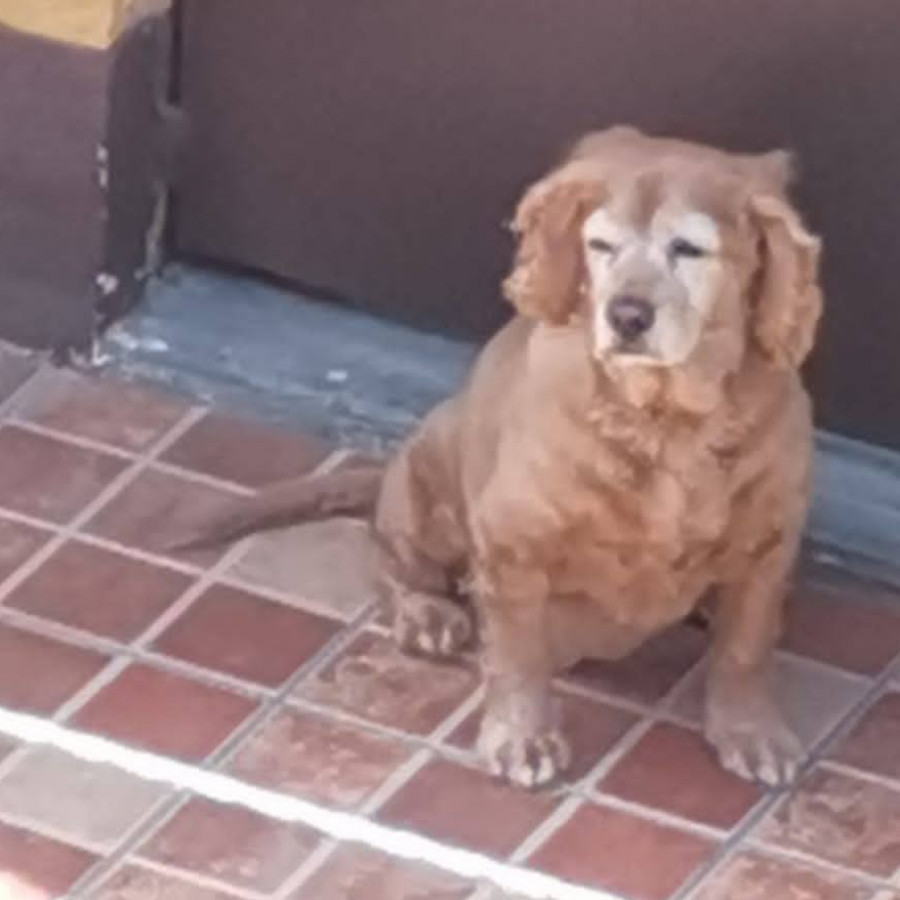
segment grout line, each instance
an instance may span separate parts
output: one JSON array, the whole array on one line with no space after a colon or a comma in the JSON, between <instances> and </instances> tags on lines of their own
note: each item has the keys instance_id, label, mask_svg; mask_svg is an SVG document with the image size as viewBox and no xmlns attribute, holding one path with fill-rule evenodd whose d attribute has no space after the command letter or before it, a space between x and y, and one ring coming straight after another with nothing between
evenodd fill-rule
<instances>
[{"instance_id":1,"label":"grout line","mask_svg":"<svg viewBox=\"0 0 900 900\"><path fill-rule=\"evenodd\" d=\"M192 425L197 412L193 410L188 412L154 443L143 458L137 459L124 469L79 512L72 517L68 523L53 529L53 537L0 584L0 605L16 587L32 574L70 538L82 524L90 520L112 497L138 477L148 460L178 439ZM64 720L82 703L102 689L110 680L122 671L127 663L106 651L111 658L105 667L55 712L51 720L57 722ZM27 747L22 747L0 763L0 778L7 774L26 755ZM11 611L0 606L4 619L10 618Z\"/></svg>"},{"instance_id":2,"label":"grout line","mask_svg":"<svg viewBox=\"0 0 900 900\"><path fill-rule=\"evenodd\" d=\"M830 861L801 850L774 845L770 845L762 841L748 840L744 846L747 849L772 858L801 865L850 880L856 880L868 886L879 890L889 886L889 882L860 869L854 869Z\"/></svg>"},{"instance_id":3,"label":"grout line","mask_svg":"<svg viewBox=\"0 0 900 900\"><path fill-rule=\"evenodd\" d=\"M13 414L6 417L4 425L17 428L46 438L128 461L137 461L143 457L144 452L131 450L112 444L50 426ZM229 493L246 496L253 494L257 491L253 487L170 462L161 457L153 459L152 468L179 478L210 486ZM201 413L192 424L196 423L206 416L208 409L202 406L191 406L186 414Z\"/></svg>"},{"instance_id":4,"label":"grout line","mask_svg":"<svg viewBox=\"0 0 900 900\"><path fill-rule=\"evenodd\" d=\"M133 861L134 866L149 872L171 878L186 885L218 893L224 892L226 898L238 900L268 900L269 894L242 887L193 870L189 871L172 865L168 865L148 858L140 857ZM75 895L70 892L64 900L74 900Z\"/></svg>"},{"instance_id":5,"label":"grout line","mask_svg":"<svg viewBox=\"0 0 900 900\"><path fill-rule=\"evenodd\" d=\"M669 828L692 834L721 846L726 841L730 833L728 829L721 829L656 808L647 806L612 795L602 794L593 794L588 797L594 804L613 810L630 814L638 818ZM766 799L762 798L754 806L754 810Z\"/></svg>"},{"instance_id":6,"label":"grout line","mask_svg":"<svg viewBox=\"0 0 900 900\"><path fill-rule=\"evenodd\" d=\"M715 876L742 847L764 847L767 851L782 850L757 839L754 835L761 822L791 800L792 792L783 792L771 795L771 799L752 812L721 847L719 852L701 872L679 891L672 900L694 900L696 894L709 879ZM876 701L890 680L890 670L900 659L900 653L897 658L869 687L856 701L807 751L805 765L800 774L801 779L822 763L825 751L831 746L836 745L852 731ZM855 870L844 870L836 867L846 875L856 875ZM833 864L811 857L829 868L834 868Z\"/></svg>"},{"instance_id":7,"label":"grout line","mask_svg":"<svg viewBox=\"0 0 900 900\"><path fill-rule=\"evenodd\" d=\"M385 803L409 783L416 774L439 754L432 746L423 746L370 796L360 809L362 815L371 816L383 807ZM337 841L327 840L314 852L283 886L277 895L277 900L291 896L314 876L332 857L341 845ZM439 743L452 733L482 702L483 688L478 688L439 724L428 737L429 742Z\"/></svg>"},{"instance_id":8,"label":"grout line","mask_svg":"<svg viewBox=\"0 0 900 900\"><path fill-rule=\"evenodd\" d=\"M883 789L900 795L900 779L865 770L838 760L824 759L819 764L819 768L828 771L881 787Z\"/></svg>"},{"instance_id":9,"label":"grout line","mask_svg":"<svg viewBox=\"0 0 900 900\"><path fill-rule=\"evenodd\" d=\"M85 506L66 523L55 532L54 537L5 580L0 591L0 603L70 538L74 536L80 528L91 520L114 497L136 480L156 454L165 449L190 427L197 415L196 410L188 413L154 444L150 451L144 457L136 459L116 476Z\"/></svg>"},{"instance_id":10,"label":"grout line","mask_svg":"<svg viewBox=\"0 0 900 900\"><path fill-rule=\"evenodd\" d=\"M296 684L343 652L371 616L371 610L365 609L345 629L334 636L321 650L296 672L274 693L262 700L257 708L205 761L204 770L221 770L246 741L284 708L285 701ZM99 861L82 876L72 894L71 900L79 896L91 897L89 891L106 878L108 874L181 809L192 795L181 793L173 797L126 835L121 843L106 859Z\"/></svg>"},{"instance_id":11,"label":"grout line","mask_svg":"<svg viewBox=\"0 0 900 900\"><path fill-rule=\"evenodd\" d=\"M21 418L13 412L5 417L4 427L11 427L38 436L47 438L57 442L115 457L121 460L131 462L137 461L142 455L140 451L131 451L116 445L97 440L71 432L48 426L26 418Z\"/></svg>"}]
</instances>

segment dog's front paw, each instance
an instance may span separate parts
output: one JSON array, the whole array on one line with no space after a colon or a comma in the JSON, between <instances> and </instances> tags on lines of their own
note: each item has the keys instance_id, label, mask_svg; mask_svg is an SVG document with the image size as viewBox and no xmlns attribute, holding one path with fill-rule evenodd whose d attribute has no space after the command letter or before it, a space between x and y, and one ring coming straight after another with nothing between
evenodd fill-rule
<instances>
[{"instance_id":1,"label":"dog's front paw","mask_svg":"<svg viewBox=\"0 0 900 900\"><path fill-rule=\"evenodd\" d=\"M723 768L745 780L760 782L770 787L787 787L796 780L804 755L801 743L775 708L762 708L752 712L738 709L713 710L708 713L705 732L707 739L714 747Z\"/></svg>"},{"instance_id":2,"label":"dog's front paw","mask_svg":"<svg viewBox=\"0 0 900 900\"><path fill-rule=\"evenodd\" d=\"M535 789L554 782L568 769L571 763L571 750L568 742L559 729L548 729L536 733L522 732L503 720L488 714L483 721L478 742L478 750L492 774L501 777L514 784L529 789Z\"/></svg>"}]
</instances>

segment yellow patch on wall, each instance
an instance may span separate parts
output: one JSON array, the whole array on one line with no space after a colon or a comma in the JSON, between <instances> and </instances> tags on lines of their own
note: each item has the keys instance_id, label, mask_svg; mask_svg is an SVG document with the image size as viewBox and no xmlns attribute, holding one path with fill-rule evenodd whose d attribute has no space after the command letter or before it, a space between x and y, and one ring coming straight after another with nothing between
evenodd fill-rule
<instances>
[{"instance_id":1,"label":"yellow patch on wall","mask_svg":"<svg viewBox=\"0 0 900 900\"><path fill-rule=\"evenodd\" d=\"M168 0L0 0L0 24L27 33L72 44L101 49L108 47L127 24L142 14L162 10L168 6Z\"/></svg>"}]
</instances>

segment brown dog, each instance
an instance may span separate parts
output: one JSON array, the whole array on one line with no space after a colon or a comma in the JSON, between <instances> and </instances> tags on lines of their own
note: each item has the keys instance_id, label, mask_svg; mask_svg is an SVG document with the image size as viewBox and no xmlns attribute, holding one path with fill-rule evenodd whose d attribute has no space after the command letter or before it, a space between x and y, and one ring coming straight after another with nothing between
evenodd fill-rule
<instances>
[{"instance_id":1,"label":"brown dog","mask_svg":"<svg viewBox=\"0 0 900 900\"><path fill-rule=\"evenodd\" d=\"M727 770L775 785L793 779L801 752L771 698L767 676L808 505L812 440L811 408L797 371L812 345L822 303L817 281L819 242L807 232L786 197L790 161L783 152L747 157L616 128L587 137L564 164L527 192L514 219L520 247L505 293L520 313L485 347L463 391L433 411L382 472L362 469L276 489L200 530L219 538L295 516L344 512L375 503L374 531L381 553L384 593L395 611L395 635L406 650L445 658L460 652L474 636L472 608L480 625L487 696L479 746L491 770L527 787L545 784L565 769L571 756L550 695L553 674L585 657L618 658L687 614L715 588L705 732Z\"/></svg>"}]
</instances>

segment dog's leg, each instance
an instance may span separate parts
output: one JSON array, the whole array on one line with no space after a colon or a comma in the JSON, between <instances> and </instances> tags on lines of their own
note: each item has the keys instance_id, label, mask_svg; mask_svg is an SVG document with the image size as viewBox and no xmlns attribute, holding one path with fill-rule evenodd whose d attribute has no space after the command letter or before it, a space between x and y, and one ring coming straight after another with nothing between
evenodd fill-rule
<instances>
[{"instance_id":1,"label":"dog's leg","mask_svg":"<svg viewBox=\"0 0 900 900\"><path fill-rule=\"evenodd\" d=\"M796 777L802 757L802 747L782 717L774 698L771 684L773 652L780 635L788 582L795 555L792 547L779 544L747 567L741 578L722 586L718 606L713 619L713 645L709 664L705 729L707 738L716 749L723 767L746 779L757 780L772 786L788 784Z\"/></svg>"},{"instance_id":2,"label":"dog's leg","mask_svg":"<svg viewBox=\"0 0 900 900\"><path fill-rule=\"evenodd\" d=\"M433 447L439 443L428 439L442 420L433 414L420 435L399 453L387 471L375 524L375 536L380 549L379 570L383 597L392 612L394 636L399 647L407 653L446 660L460 655L473 640L475 631L470 610L457 596L450 572L462 562L464 545L458 524L445 497L440 460Z\"/></svg>"},{"instance_id":3,"label":"dog's leg","mask_svg":"<svg viewBox=\"0 0 900 900\"><path fill-rule=\"evenodd\" d=\"M559 712L550 692L554 665L549 622L546 578L537 573L507 572L499 582L482 584L478 590L479 608L483 618L484 664L486 683L485 711L478 742L479 750L492 772L526 788L534 788L554 781L569 765L572 759L569 746L560 729Z\"/></svg>"}]
</instances>

